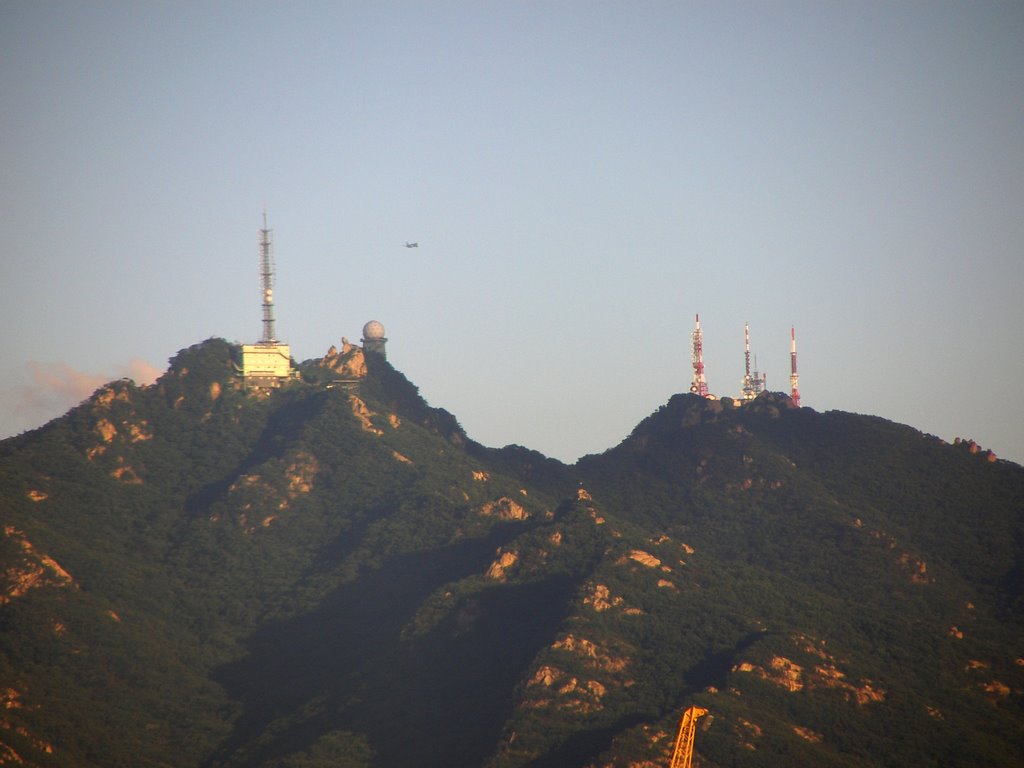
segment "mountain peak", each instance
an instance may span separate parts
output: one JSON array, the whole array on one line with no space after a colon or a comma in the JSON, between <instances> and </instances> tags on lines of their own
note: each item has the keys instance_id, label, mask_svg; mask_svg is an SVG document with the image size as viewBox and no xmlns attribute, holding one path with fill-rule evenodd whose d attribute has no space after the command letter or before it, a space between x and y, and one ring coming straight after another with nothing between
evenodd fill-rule
<instances>
[{"instance_id":1,"label":"mountain peak","mask_svg":"<svg viewBox=\"0 0 1024 768\"><path fill-rule=\"evenodd\" d=\"M432 768L628 767L666 764L681 711L695 704L714 714L696 736L695 759L705 766L825 766L922 764L1012 766L1024 749L1024 668L1021 664L1024 469L877 417L796 407L788 395L764 392L750 403L678 394L645 419L617 446L568 466L522 447L486 448L468 438L453 415L430 406L411 382L382 357L347 343L295 366L298 375L274 389L246 391L238 374L239 347L213 338L179 352L153 386L115 381L47 427L0 443L0 501L6 514L0 549L0 665L5 681L0 750L27 765L348 766L359 768L415 763Z\"/></svg>"}]
</instances>

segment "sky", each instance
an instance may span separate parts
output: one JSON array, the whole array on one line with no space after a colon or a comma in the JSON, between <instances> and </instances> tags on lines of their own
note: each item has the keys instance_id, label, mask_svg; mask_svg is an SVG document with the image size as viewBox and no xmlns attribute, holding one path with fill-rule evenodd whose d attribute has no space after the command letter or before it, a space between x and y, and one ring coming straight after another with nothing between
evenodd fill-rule
<instances>
[{"instance_id":1,"label":"sky","mask_svg":"<svg viewBox=\"0 0 1024 768\"><path fill-rule=\"evenodd\" d=\"M650 2L487 2L137 2L0 0L0 323L6 330L0 358L0 438L43 425L117 377L150 384L178 351L213 336L249 344L262 338L258 237L264 211L274 233L276 331L298 361L322 356L373 318L386 326L388 360L414 383L430 405L450 410L473 439L496 448L513 442L566 461L614 447L643 419L692 383L691 332L700 313L707 384L715 395L738 397L744 370L743 328L749 322L753 354L770 390L789 392L790 327L796 329L803 406L882 416L947 440L970 438L1007 460L1024 461L1024 2Z\"/></svg>"}]
</instances>

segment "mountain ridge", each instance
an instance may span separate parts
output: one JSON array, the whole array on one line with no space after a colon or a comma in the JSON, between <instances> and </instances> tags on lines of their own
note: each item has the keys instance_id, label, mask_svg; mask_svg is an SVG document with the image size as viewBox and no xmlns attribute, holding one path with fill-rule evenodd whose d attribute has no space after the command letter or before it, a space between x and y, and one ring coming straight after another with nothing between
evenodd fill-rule
<instances>
[{"instance_id":1,"label":"mountain ridge","mask_svg":"<svg viewBox=\"0 0 1024 768\"><path fill-rule=\"evenodd\" d=\"M489 448L472 441L451 413L430 407L410 381L381 358L351 347L296 365L301 378L271 393L246 393L235 372L235 345L214 338L181 351L153 386L114 381L60 419L0 444L3 528L0 681L7 704L0 725L0 758L26 765L316 766L335 765L640 766L666 764L678 714L689 702L708 707L716 719L698 735L695 765L757 765L785 760L795 765L1013 765L1023 745L1024 469L879 418L798 408L785 395L769 393L746 405L676 394L610 449L567 465L520 446Z\"/></svg>"}]
</instances>

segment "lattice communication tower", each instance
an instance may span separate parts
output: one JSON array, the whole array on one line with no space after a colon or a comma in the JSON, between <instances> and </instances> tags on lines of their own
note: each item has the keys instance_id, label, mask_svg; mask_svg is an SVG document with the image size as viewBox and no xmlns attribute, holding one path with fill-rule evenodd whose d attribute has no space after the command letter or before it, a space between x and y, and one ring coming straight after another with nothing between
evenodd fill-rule
<instances>
[{"instance_id":1,"label":"lattice communication tower","mask_svg":"<svg viewBox=\"0 0 1024 768\"><path fill-rule=\"evenodd\" d=\"M800 395L798 387L799 377L797 367L797 355L795 337L795 328L791 327L791 374L790 378L791 384L791 398L796 406L800 406Z\"/></svg>"},{"instance_id":2,"label":"lattice communication tower","mask_svg":"<svg viewBox=\"0 0 1024 768\"><path fill-rule=\"evenodd\" d=\"M702 334L700 326L699 314L696 314L695 329L692 334L692 363L694 371L690 392L706 398L709 397L709 393L707 383L705 377L702 350Z\"/></svg>"},{"instance_id":3,"label":"lattice communication tower","mask_svg":"<svg viewBox=\"0 0 1024 768\"><path fill-rule=\"evenodd\" d=\"M747 401L755 399L765 388L766 384L766 375L758 373L755 359L754 370L751 369L751 359L749 329L749 324L745 324L745 373L741 387L741 395L743 400Z\"/></svg>"},{"instance_id":4,"label":"lattice communication tower","mask_svg":"<svg viewBox=\"0 0 1024 768\"><path fill-rule=\"evenodd\" d=\"M263 226L260 231L260 270L262 287L263 309L263 335L260 343L267 344L273 344L277 342L274 326L273 307L273 287L274 271L272 251L271 231L267 226L267 214L263 212Z\"/></svg>"}]
</instances>

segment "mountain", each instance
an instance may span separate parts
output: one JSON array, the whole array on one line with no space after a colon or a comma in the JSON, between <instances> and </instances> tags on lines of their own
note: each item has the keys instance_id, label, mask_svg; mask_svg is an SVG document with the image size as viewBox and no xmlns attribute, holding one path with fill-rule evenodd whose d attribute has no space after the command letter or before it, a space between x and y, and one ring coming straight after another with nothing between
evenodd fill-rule
<instances>
[{"instance_id":1,"label":"mountain","mask_svg":"<svg viewBox=\"0 0 1024 768\"><path fill-rule=\"evenodd\" d=\"M667 765L682 709L696 704L710 711L696 734L695 766L1014 766L1024 750L1024 470L964 443L952 445L881 418L795 407L785 395L764 393L752 404L675 395L617 446L569 466L517 445L495 450L473 442L450 413L428 406L412 383L380 357L348 345L299 365L299 378L274 391L246 392L237 375L239 347L214 338L179 353L155 385L113 381L69 413L32 432L0 442L0 765L308 768L416 765L441 768L644 768Z\"/></svg>"}]
</instances>

